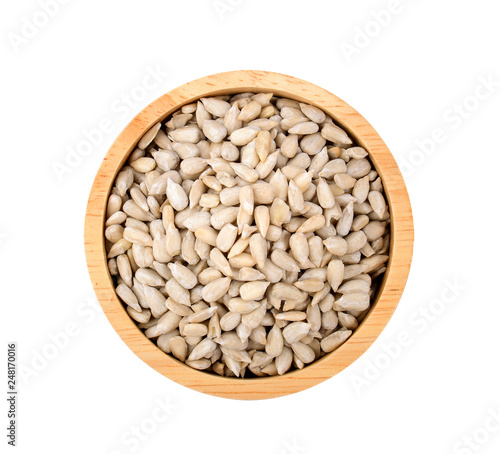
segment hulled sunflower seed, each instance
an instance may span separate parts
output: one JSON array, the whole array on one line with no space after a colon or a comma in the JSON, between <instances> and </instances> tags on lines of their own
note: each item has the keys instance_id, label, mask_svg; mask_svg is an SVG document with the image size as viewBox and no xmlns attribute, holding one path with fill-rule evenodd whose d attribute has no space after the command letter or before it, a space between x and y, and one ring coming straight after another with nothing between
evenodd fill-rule
<instances>
[{"instance_id":1,"label":"hulled sunflower seed","mask_svg":"<svg viewBox=\"0 0 500 454\"><path fill-rule=\"evenodd\" d=\"M283 336L286 341L290 344L292 344L299 341L309 333L311 325L309 323L301 322L294 322L287 325L283 330Z\"/></svg>"},{"instance_id":2,"label":"hulled sunflower seed","mask_svg":"<svg viewBox=\"0 0 500 454\"><path fill-rule=\"evenodd\" d=\"M287 372L290 368L292 364L293 358L293 353L291 348L285 346L281 354L277 356L275 362L277 371L280 376Z\"/></svg>"},{"instance_id":3,"label":"hulled sunflower seed","mask_svg":"<svg viewBox=\"0 0 500 454\"><path fill-rule=\"evenodd\" d=\"M346 132L337 126L333 124L329 123L325 123L321 131L321 135L327 140L341 145L352 145L352 140L348 136Z\"/></svg>"},{"instance_id":4,"label":"hulled sunflower seed","mask_svg":"<svg viewBox=\"0 0 500 454\"><path fill-rule=\"evenodd\" d=\"M183 362L185 361L187 356L188 350L186 342L184 338L180 336L175 336L170 339L169 344L170 349L173 355L179 360Z\"/></svg>"},{"instance_id":5,"label":"hulled sunflower seed","mask_svg":"<svg viewBox=\"0 0 500 454\"><path fill-rule=\"evenodd\" d=\"M280 249L275 249L271 254L271 259L274 264L280 268L286 271L295 271L297 272L301 270L297 263L289 254L284 251ZM258 265L261 266L263 265Z\"/></svg>"},{"instance_id":6,"label":"hulled sunflower seed","mask_svg":"<svg viewBox=\"0 0 500 454\"><path fill-rule=\"evenodd\" d=\"M266 354L272 357L276 357L280 355L283 351L284 345L284 340L282 332L280 328L275 324L270 331L267 338L267 342L265 346L265 350Z\"/></svg>"},{"instance_id":7,"label":"hulled sunflower seed","mask_svg":"<svg viewBox=\"0 0 500 454\"><path fill-rule=\"evenodd\" d=\"M227 277L221 278L215 280L211 282L205 286L202 292L203 299L208 302L214 302L219 300L222 296L226 294L229 289L230 283L231 283L231 279Z\"/></svg>"},{"instance_id":8,"label":"hulled sunflower seed","mask_svg":"<svg viewBox=\"0 0 500 454\"><path fill-rule=\"evenodd\" d=\"M321 342L321 349L327 353L332 351L336 349L348 339L352 333L349 329L344 331L339 331L335 332L324 338Z\"/></svg>"},{"instance_id":9,"label":"hulled sunflower seed","mask_svg":"<svg viewBox=\"0 0 500 454\"><path fill-rule=\"evenodd\" d=\"M313 349L309 346L301 342L296 342L291 344L291 347L294 353L303 363L307 364L312 362L315 358L315 354Z\"/></svg>"},{"instance_id":10,"label":"hulled sunflower seed","mask_svg":"<svg viewBox=\"0 0 500 454\"><path fill-rule=\"evenodd\" d=\"M255 281L251 282L247 282L240 287L240 294L243 299L247 301L255 300L259 300L263 298L267 288L270 284L269 282L261 281Z\"/></svg>"}]
</instances>

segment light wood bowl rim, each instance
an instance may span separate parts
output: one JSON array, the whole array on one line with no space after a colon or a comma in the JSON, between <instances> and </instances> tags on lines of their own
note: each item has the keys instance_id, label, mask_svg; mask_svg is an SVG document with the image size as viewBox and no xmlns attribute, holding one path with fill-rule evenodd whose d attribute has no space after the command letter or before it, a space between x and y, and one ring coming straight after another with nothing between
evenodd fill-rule
<instances>
[{"instance_id":1,"label":"light wood bowl rim","mask_svg":"<svg viewBox=\"0 0 500 454\"><path fill-rule=\"evenodd\" d=\"M390 319L401 297L409 272L413 248L413 222L410 202L402 176L390 151L373 128L362 116L346 103L328 91L308 82L286 75L264 71L243 70L215 74L192 81L176 88L162 96L146 107L128 124L115 141L106 155L99 169L91 190L85 218L85 247L88 269L97 298L110 323L128 347L145 362L164 376L192 389L215 396L237 399L262 399L287 395L313 386L334 376L360 357L378 337ZM371 159L383 181L391 215L391 251L387 270L370 313L346 343L331 353L301 370L297 370L281 376L247 379L222 377L192 369L162 351L142 333L130 317L117 297L107 267L106 254L103 236L107 199L116 175L143 134L158 121L162 120L182 106L202 97L247 92L273 92L276 96L286 97L314 105L325 111L342 127L348 131L358 144L368 150Z\"/></svg>"}]
</instances>

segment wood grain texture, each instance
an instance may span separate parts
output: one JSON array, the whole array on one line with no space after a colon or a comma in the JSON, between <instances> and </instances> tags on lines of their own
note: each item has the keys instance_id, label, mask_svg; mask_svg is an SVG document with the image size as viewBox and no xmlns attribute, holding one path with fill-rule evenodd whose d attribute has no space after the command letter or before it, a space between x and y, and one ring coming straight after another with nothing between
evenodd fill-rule
<instances>
[{"instance_id":1,"label":"wood grain texture","mask_svg":"<svg viewBox=\"0 0 500 454\"><path fill-rule=\"evenodd\" d=\"M410 202L402 176L392 155L378 134L362 116L342 100L325 90L308 82L285 75L261 71L235 71L213 75L187 83L160 97L137 115L118 137L105 157L92 186L87 208L85 226L85 247L89 273L98 299L110 323L130 349L145 362L164 376L192 389L216 396L238 399L263 399L287 395L310 387L330 378L348 366L363 354L377 338L390 319L401 297L410 268L413 248L413 223ZM230 94L246 91L259 92L271 92L278 96L290 98L317 106L327 113L354 138L357 143L366 149L383 181L392 219L391 228L391 248L388 268L370 313L346 343L336 350L301 370L293 371L282 376L246 379L222 377L192 369L163 352L145 337L128 314L115 294L113 282L107 268L106 254L103 235L107 200L115 177L143 134L155 123L163 120L182 106L202 97Z\"/></svg>"}]
</instances>

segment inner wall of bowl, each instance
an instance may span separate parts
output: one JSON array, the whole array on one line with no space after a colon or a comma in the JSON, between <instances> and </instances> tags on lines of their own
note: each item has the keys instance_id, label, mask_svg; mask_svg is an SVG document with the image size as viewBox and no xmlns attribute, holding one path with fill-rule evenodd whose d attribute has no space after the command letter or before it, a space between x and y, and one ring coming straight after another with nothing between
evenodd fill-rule
<instances>
[{"instance_id":1,"label":"inner wall of bowl","mask_svg":"<svg viewBox=\"0 0 500 454\"><path fill-rule=\"evenodd\" d=\"M190 98L168 110L163 114L152 122L149 122L136 139L131 147L124 153L119 165L115 170L110 185L107 190L102 218L105 219L107 203L117 175L124 165L142 137L152 126L158 122L163 122L172 114L179 110L184 106L197 101L201 98L208 97L228 95L234 95L247 92L256 93L272 93L279 97L288 98L297 101L307 103L319 108L325 112L354 139L355 144L364 147L369 155L370 160L382 181L384 190L384 195L388 202L389 213L391 214L390 225L390 234L389 257L387 268L382 277L377 277L379 284L369 311L356 329L346 343L350 341L362 327L375 309L385 289L392 261L392 254L394 246L394 221L391 208L392 207L390 194L386 189L386 184L385 179L380 171L380 167L363 138L337 118L334 112L316 104L307 99L285 91L280 90L260 89L253 87L244 87L237 89L227 89L208 91L201 95ZM115 290L115 285L107 266L107 259L104 238L105 222L103 222L102 238L103 244L102 248L104 253L103 258L110 286ZM143 331L138 327L136 323L128 314L120 300L121 310L125 313L138 332L144 335ZM313 362L318 363L334 352L331 352ZM159 347L152 341L144 336L150 344L160 351ZM260 380L270 377L252 377L245 379ZM195 371L208 375L214 375L210 372L197 370ZM174 360L180 364L184 364L171 355L168 355ZM286 375L296 372L297 371L289 371ZM142 114L140 113L136 118Z\"/></svg>"}]
</instances>

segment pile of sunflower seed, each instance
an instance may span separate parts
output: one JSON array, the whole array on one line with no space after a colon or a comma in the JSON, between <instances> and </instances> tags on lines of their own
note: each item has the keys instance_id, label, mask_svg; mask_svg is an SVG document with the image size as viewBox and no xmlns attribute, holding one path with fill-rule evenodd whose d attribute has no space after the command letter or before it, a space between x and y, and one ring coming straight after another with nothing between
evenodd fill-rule
<instances>
[{"instance_id":1,"label":"pile of sunflower seed","mask_svg":"<svg viewBox=\"0 0 500 454\"><path fill-rule=\"evenodd\" d=\"M347 133L319 108L266 93L242 93L232 96L207 97L183 107L145 133L116 178L108 202L105 234L109 269L128 314L160 349L191 367L221 375L239 377L280 375L311 363L345 343L367 314L388 261L390 217L381 181L364 148L355 145Z\"/></svg>"}]
</instances>

